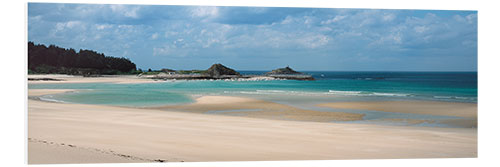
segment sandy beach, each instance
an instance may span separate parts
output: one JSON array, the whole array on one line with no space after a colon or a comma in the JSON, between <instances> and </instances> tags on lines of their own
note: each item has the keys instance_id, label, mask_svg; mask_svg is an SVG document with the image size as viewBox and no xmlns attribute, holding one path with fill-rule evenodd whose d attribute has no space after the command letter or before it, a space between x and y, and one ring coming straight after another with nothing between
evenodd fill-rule
<instances>
[{"instance_id":1,"label":"sandy beach","mask_svg":"<svg viewBox=\"0 0 500 167\"><path fill-rule=\"evenodd\" d=\"M30 84L37 84L44 83L42 84L53 83L120 83L125 84L140 83L144 83L163 82L160 80L156 80L144 78L141 78L135 75L124 75L110 76L110 75L98 77L87 77L70 75L58 74L45 74L31 75L32 74L28 75L28 79L56 79L54 80L37 80L29 81Z\"/></svg>"},{"instance_id":2,"label":"sandy beach","mask_svg":"<svg viewBox=\"0 0 500 167\"><path fill-rule=\"evenodd\" d=\"M204 96L197 99L196 103L168 108L131 108L96 105L55 103L28 99L28 164L61 163L142 162L244 161L263 160L300 160L410 158L448 158L477 157L477 128L454 128L391 126L356 124L324 123L330 120L341 119L358 119L359 115L344 113L330 115L315 111L300 110L289 106L253 99L223 96ZM212 109L223 110L240 109L242 104L244 108L252 107L264 111L274 111L265 120L261 115L240 117L229 115L202 114L194 112L178 112L185 110L207 111ZM31 89L27 95L32 96L65 92L69 90ZM276 117L291 114L287 119Z\"/></svg>"}]
</instances>

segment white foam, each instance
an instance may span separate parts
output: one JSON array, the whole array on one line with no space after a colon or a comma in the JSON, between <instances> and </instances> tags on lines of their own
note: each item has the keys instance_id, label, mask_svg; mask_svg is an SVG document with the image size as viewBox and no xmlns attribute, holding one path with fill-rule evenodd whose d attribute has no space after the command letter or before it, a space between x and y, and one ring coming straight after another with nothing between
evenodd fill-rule
<instances>
[{"instance_id":1,"label":"white foam","mask_svg":"<svg viewBox=\"0 0 500 167\"><path fill-rule=\"evenodd\" d=\"M249 94L266 95L324 95L324 92L312 92L294 91L275 90L256 90L254 91L224 91L224 93L231 94Z\"/></svg>"},{"instance_id":2,"label":"white foam","mask_svg":"<svg viewBox=\"0 0 500 167\"><path fill-rule=\"evenodd\" d=\"M284 93L287 91L279 90L255 90L258 92L263 92L278 93ZM289 91L292 92L294 91Z\"/></svg>"},{"instance_id":3,"label":"white foam","mask_svg":"<svg viewBox=\"0 0 500 167\"><path fill-rule=\"evenodd\" d=\"M65 103L67 103L65 101L53 99L52 98L40 97L39 98L40 100L50 102Z\"/></svg>"},{"instance_id":4,"label":"white foam","mask_svg":"<svg viewBox=\"0 0 500 167\"><path fill-rule=\"evenodd\" d=\"M477 98L471 97L467 97L451 96L433 96L434 98L439 99L454 99L469 100L474 100Z\"/></svg>"},{"instance_id":5,"label":"white foam","mask_svg":"<svg viewBox=\"0 0 500 167\"><path fill-rule=\"evenodd\" d=\"M372 95L379 96L396 96L400 97L409 96L409 94L405 94L393 93L379 93L375 92L371 94L374 94Z\"/></svg>"},{"instance_id":6,"label":"white foam","mask_svg":"<svg viewBox=\"0 0 500 167\"><path fill-rule=\"evenodd\" d=\"M353 91L344 91L332 90L328 90L330 91L326 94L342 95L355 96L394 96L401 97L410 96L411 94L392 93L387 93L375 92L371 92Z\"/></svg>"},{"instance_id":7,"label":"white foam","mask_svg":"<svg viewBox=\"0 0 500 167\"><path fill-rule=\"evenodd\" d=\"M433 96L434 98L443 99L451 99L454 97L450 96Z\"/></svg>"},{"instance_id":8,"label":"white foam","mask_svg":"<svg viewBox=\"0 0 500 167\"><path fill-rule=\"evenodd\" d=\"M332 94L347 95L359 95L363 92L359 91L342 91L332 90L328 90L330 91L326 94Z\"/></svg>"}]
</instances>

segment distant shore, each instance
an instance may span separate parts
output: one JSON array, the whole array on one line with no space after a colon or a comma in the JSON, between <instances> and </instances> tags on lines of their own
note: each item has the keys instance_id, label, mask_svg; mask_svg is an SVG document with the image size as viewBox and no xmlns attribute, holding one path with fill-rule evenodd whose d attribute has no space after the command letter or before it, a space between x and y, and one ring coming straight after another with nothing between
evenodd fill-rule
<instances>
[{"instance_id":1,"label":"distant shore","mask_svg":"<svg viewBox=\"0 0 500 167\"><path fill-rule=\"evenodd\" d=\"M216 78L211 77L202 75L182 74L166 75L167 74L153 75L105 75L90 77L86 77L77 75L55 74L29 74L28 79L30 84L51 83L120 83L124 84L131 83L149 83L160 82L168 80L314 80L309 78L311 76L303 75L273 75L269 76L261 75L253 75L231 76L223 76Z\"/></svg>"},{"instance_id":2,"label":"distant shore","mask_svg":"<svg viewBox=\"0 0 500 167\"><path fill-rule=\"evenodd\" d=\"M150 83L159 82L162 80L157 80L146 78L142 78L135 75L105 75L98 77L87 77L74 75L56 74L30 74L28 75L29 84L34 84L57 83L121 83L125 84L130 83ZM29 80L31 78L33 79Z\"/></svg>"},{"instance_id":3,"label":"distant shore","mask_svg":"<svg viewBox=\"0 0 500 167\"><path fill-rule=\"evenodd\" d=\"M300 75L294 74L285 74L263 75L223 75L215 77L214 76L198 74L173 74L159 73L161 74L153 75L138 75L142 78L156 79L165 80L171 80L173 79L180 80L227 80L250 79L250 80L260 79L275 80L273 79L294 80L315 80L311 75L301 74Z\"/></svg>"},{"instance_id":4,"label":"distant shore","mask_svg":"<svg viewBox=\"0 0 500 167\"><path fill-rule=\"evenodd\" d=\"M331 120L360 120L360 115L349 113L326 113L299 109L286 105L248 98L225 96L203 96L196 99L196 103L162 108L133 108L98 105L52 103L33 99L28 99L28 163L33 164L61 163L152 162L235 161L270 160L305 160L403 158L454 158L477 157L477 128L456 128L422 127L332 123ZM53 75L37 76L60 79L64 81L27 81L31 83L91 83L100 82L123 83L135 83L158 82L151 79L145 79L135 76L103 77L95 78ZM261 109L262 112L244 117L224 114L203 114L195 113L213 110L237 110L242 108ZM457 109L450 105L443 105L448 103L436 103L437 107L426 110L435 114L451 115ZM62 93L72 90L52 89L28 89L28 96L33 97L49 94ZM378 106L360 102L345 104L324 104L332 107L364 108ZM427 104L409 102L398 104L399 108L392 110L381 108L377 110L391 112L407 112L399 109L416 107L413 105L426 106ZM477 113L477 109L470 108L463 111L472 114ZM475 115L454 115L466 117Z\"/></svg>"}]
</instances>

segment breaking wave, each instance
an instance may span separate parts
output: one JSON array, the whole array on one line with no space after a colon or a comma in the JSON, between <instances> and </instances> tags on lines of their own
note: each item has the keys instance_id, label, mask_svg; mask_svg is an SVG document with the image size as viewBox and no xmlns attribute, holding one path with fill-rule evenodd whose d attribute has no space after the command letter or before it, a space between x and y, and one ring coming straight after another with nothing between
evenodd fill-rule
<instances>
[{"instance_id":1,"label":"breaking wave","mask_svg":"<svg viewBox=\"0 0 500 167\"><path fill-rule=\"evenodd\" d=\"M477 98L473 97L448 96L435 96L421 95L405 93L395 93L379 92L357 91L351 91L329 90L328 92L314 91L301 91L279 90L249 90L247 91L224 91L223 94L237 94L260 95L292 95L315 96L350 96L373 97L394 97L424 99L445 100L445 101L449 100L454 101L477 101Z\"/></svg>"}]
</instances>

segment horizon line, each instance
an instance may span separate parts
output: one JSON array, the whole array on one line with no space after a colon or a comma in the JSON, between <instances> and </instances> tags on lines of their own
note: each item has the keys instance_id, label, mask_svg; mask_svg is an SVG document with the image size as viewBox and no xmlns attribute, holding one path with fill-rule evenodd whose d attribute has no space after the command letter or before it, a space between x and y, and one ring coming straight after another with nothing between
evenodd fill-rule
<instances>
[{"instance_id":1,"label":"horizon line","mask_svg":"<svg viewBox=\"0 0 500 167\"><path fill-rule=\"evenodd\" d=\"M297 71L310 72L478 72L477 70L475 71L441 71L437 70L435 71L429 70L425 71L411 70L399 70L401 71L395 70L371 70L373 71L367 70L299 70ZM270 71L268 70L238 70L234 69L237 71Z\"/></svg>"}]
</instances>

